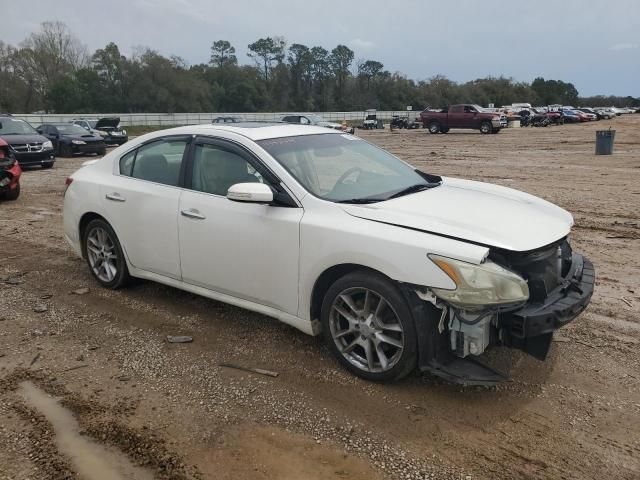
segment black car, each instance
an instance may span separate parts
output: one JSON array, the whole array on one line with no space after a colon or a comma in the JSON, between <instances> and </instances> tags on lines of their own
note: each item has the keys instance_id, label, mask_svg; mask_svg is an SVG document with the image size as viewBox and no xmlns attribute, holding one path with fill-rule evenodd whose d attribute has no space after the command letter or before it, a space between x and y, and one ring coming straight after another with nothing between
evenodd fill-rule
<instances>
[{"instance_id":1,"label":"black car","mask_svg":"<svg viewBox=\"0 0 640 480\"><path fill-rule=\"evenodd\" d=\"M82 118L73 120L73 123L80 126L91 133L96 134L101 136L107 145L122 145L128 141L127 131L119 127L120 119L119 117L106 117L101 119L91 118Z\"/></svg>"},{"instance_id":2,"label":"black car","mask_svg":"<svg viewBox=\"0 0 640 480\"><path fill-rule=\"evenodd\" d=\"M46 138L37 132L29 123L6 114L0 114L0 137L8 143L11 148L13 154L21 167L40 166L43 168L50 168L54 165L55 159L54 149L51 141Z\"/></svg>"},{"instance_id":3,"label":"black car","mask_svg":"<svg viewBox=\"0 0 640 480\"><path fill-rule=\"evenodd\" d=\"M36 130L52 141L55 150L59 156L68 157L78 153L84 154L93 153L103 156L106 152L106 145L101 136L90 133L83 128L77 125L69 123L47 123L39 126Z\"/></svg>"}]
</instances>

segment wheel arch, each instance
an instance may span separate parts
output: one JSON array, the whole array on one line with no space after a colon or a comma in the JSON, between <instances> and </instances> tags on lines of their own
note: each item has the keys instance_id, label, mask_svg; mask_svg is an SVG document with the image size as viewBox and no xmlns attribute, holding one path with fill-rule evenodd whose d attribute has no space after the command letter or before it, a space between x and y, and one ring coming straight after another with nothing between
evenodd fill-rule
<instances>
[{"instance_id":1,"label":"wheel arch","mask_svg":"<svg viewBox=\"0 0 640 480\"><path fill-rule=\"evenodd\" d=\"M330 267L324 270L318 277L314 283L311 296L310 309L310 318L313 320L320 319L322 302L327 291L335 281L344 276L355 271L366 271L383 277L395 284L399 283L378 270L361 264L353 263L342 263Z\"/></svg>"},{"instance_id":2,"label":"wheel arch","mask_svg":"<svg viewBox=\"0 0 640 480\"><path fill-rule=\"evenodd\" d=\"M119 235L114 226L106 217L96 212L92 211L89 211L82 214L78 224L78 231L80 242L80 246L82 258L85 258L84 246L83 245L84 234L87 227L90 222L97 219L103 220L105 222L112 228L118 238L120 245L122 249L129 268L131 267L126 249L121 240Z\"/></svg>"}]
</instances>

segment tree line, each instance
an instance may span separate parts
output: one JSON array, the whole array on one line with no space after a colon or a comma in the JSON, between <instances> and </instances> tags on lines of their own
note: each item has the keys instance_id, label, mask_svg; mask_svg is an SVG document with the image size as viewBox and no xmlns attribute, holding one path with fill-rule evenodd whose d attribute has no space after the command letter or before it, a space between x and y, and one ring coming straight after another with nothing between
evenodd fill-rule
<instances>
[{"instance_id":1,"label":"tree line","mask_svg":"<svg viewBox=\"0 0 640 480\"><path fill-rule=\"evenodd\" d=\"M603 106L640 106L639 98L603 96L581 98L573 83L536 77L530 84L503 77L488 77L460 83L439 74L418 82L398 72L391 73L381 62L371 59L356 60L354 52L343 44L331 49L294 43L288 45L283 37L261 38L248 45L249 63L239 63L234 46L225 40L212 41L209 63L191 65L178 56L167 57L149 48L140 48L127 58L114 42L90 54L64 23L45 22L16 47L0 41L0 111L20 113L39 111L54 113L128 112L240 112L283 111L342 111L375 108L382 110L404 110L409 104L415 109L458 103L508 105L515 102L527 102L537 105L553 104Z\"/></svg>"}]
</instances>

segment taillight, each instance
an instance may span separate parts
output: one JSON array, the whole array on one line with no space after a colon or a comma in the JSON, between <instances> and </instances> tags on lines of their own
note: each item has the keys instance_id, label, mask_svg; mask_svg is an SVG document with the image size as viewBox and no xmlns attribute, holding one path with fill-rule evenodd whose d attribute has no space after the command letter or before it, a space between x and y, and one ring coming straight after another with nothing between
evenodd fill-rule
<instances>
[{"instance_id":1,"label":"taillight","mask_svg":"<svg viewBox=\"0 0 640 480\"><path fill-rule=\"evenodd\" d=\"M63 195L63 196L65 195L67 190L73 181L73 178L71 177L67 177L65 181L65 189Z\"/></svg>"}]
</instances>

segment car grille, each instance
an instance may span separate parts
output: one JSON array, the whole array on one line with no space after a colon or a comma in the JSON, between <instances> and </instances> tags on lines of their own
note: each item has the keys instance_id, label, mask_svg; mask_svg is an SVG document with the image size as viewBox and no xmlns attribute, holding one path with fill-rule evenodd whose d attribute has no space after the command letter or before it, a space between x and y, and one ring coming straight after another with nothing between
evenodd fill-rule
<instances>
[{"instance_id":1,"label":"car grille","mask_svg":"<svg viewBox=\"0 0 640 480\"><path fill-rule=\"evenodd\" d=\"M19 153L34 153L43 151L43 142L30 142L23 144L15 144L11 145L13 150Z\"/></svg>"},{"instance_id":2,"label":"car grille","mask_svg":"<svg viewBox=\"0 0 640 480\"><path fill-rule=\"evenodd\" d=\"M495 261L520 274L528 283L530 294L530 302L541 302L545 300L550 292L556 288L567 274L570 268L572 260L572 253L570 245L565 238L548 246L529 252L492 252L491 256Z\"/></svg>"}]
</instances>

